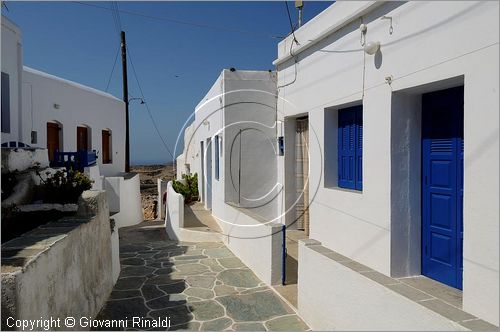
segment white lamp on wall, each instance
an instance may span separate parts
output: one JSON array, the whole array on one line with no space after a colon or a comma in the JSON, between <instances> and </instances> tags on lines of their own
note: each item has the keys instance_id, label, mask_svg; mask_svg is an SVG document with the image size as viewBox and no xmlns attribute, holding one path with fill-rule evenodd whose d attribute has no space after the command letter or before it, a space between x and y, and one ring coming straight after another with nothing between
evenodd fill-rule
<instances>
[{"instance_id":1,"label":"white lamp on wall","mask_svg":"<svg viewBox=\"0 0 500 332\"><path fill-rule=\"evenodd\" d=\"M364 46L364 50L367 54L372 55L374 55L380 48L380 42L376 41L376 42L369 41L371 42L367 42Z\"/></svg>"}]
</instances>

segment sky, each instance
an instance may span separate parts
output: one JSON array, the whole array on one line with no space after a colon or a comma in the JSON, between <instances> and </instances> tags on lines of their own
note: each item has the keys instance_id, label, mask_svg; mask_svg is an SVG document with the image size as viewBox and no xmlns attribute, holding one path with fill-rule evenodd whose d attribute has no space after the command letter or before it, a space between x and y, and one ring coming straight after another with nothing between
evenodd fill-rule
<instances>
[{"instance_id":1,"label":"sky","mask_svg":"<svg viewBox=\"0 0 500 332\"><path fill-rule=\"evenodd\" d=\"M175 151L175 144L178 136L195 107L207 92L224 68L234 68L244 70L265 70L274 69L272 62L276 57L278 40L275 36L286 36L291 30L284 1L194 2L155 1L151 2L133 1L118 1L121 28L126 32L127 46L146 102L161 136L171 152L176 156L182 153L182 140ZM120 44L118 30L113 15L111 2L21 2L7 1L7 9L2 8L2 13L16 23L22 30L24 65L101 90L105 91L109 83L108 92L122 99L121 60L118 56L112 77L112 70ZM130 142L131 164L163 164L173 160L154 127L145 105L133 99L130 103ZM333 3L304 1L304 23L309 20ZM129 98L142 96L129 62L128 68ZM293 2L288 2L293 25L297 22L297 12ZM175 23L170 19L196 24L192 25ZM215 26L222 29L212 29L205 26Z\"/></svg>"}]
</instances>

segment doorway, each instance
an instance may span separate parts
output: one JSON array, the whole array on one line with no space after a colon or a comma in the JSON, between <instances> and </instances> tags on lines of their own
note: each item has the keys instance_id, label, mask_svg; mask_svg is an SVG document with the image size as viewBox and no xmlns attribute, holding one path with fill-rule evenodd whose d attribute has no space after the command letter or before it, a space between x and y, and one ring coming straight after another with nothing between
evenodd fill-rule
<instances>
[{"instance_id":1,"label":"doorway","mask_svg":"<svg viewBox=\"0 0 500 332\"><path fill-rule=\"evenodd\" d=\"M206 196L205 207L208 211L212 209L212 151L211 140L209 137L206 141L205 159L206 163L206 186L205 190Z\"/></svg>"},{"instance_id":2,"label":"doorway","mask_svg":"<svg viewBox=\"0 0 500 332\"><path fill-rule=\"evenodd\" d=\"M462 290L463 258L463 174L464 128L464 86L429 93L422 95L422 274L435 280Z\"/></svg>"},{"instance_id":3,"label":"doorway","mask_svg":"<svg viewBox=\"0 0 500 332\"><path fill-rule=\"evenodd\" d=\"M56 123L47 123L47 146L49 161L50 162L52 163L55 159L55 153L56 151L60 151L60 137L61 127Z\"/></svg>"},{"instance_id":4,"label":"doorway","mask_svg":"<svg viewBox=\"0 0 500 332\"><path fill-rule=\"evenodd\" d=\"M81 151L81 150L85 151L89 151L88 128L86 127L82 127L78 126L77 129L77 151Z\"/></svg>"},{"instance_id":5,"label":"doorway","mask_svg":"<svg viewBox=\"0 0 500 332\"><path fill-rule=\"evenodd\" d=\"M205 193L206 195L205 186L205 160L204 153L205 155L204 146L204 141L200 141L200 171L201 169L200 184L199 189L201 193L200 197L202 202L206 202L206 198Z\"/></svg>"}]
</instances>

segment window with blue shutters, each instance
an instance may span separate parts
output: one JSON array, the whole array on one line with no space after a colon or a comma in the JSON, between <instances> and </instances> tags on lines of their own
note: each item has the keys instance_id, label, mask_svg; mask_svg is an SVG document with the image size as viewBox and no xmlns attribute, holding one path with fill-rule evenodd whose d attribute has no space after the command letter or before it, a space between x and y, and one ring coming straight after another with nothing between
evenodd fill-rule
<instances>
[{"instance_id":1,"label":"window with blue shutters","mask_svg":"<svg viewBox=\"0 0 500 332\"><path fill-rule=\"evenodd\" d=\"M357 190L362 190L362 141L363 135L362 112L362 105L338 110L338 187Z\"/></svg>"},{"instance_id":2,"label":"window with blue shutters","mask_svg":"<svg viewBox=\"0 0 500 332\"><path fill-rule=\"evenodd\" d=\"M218 180L219 180L219 137L217 134L215 137L215 175L215 179Z\"/></svg>"}]
</instances>

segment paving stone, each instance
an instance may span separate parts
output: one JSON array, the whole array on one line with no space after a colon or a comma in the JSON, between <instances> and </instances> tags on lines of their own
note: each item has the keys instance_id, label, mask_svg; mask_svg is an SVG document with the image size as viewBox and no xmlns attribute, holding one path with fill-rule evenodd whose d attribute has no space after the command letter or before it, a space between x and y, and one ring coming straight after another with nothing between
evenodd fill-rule
<instances>
[{"instance_id":1,"label":"paving stone","mask_svg":"<svg viewBox=\"0 0 500 332\"><path fill-rule=\"evenodd\" d=\"M214 286L215 277L209 276L190 276L186 278L186 280L187 284L192 287L197 287L210 289Z\"/></svg>"},{"instance_id":2,"label":"paving stone","mask_svg":"<svg viewBox=\"0 0 500 332\"><path fill-rule=\"evenodd\" d=\"M173 294L182 293L186 288L185 282L183 281L177 281L177 282L170 284L166 285L162 285L158 286L159 288L168 294Z\"/></svg>"},{"instance_id":3,"label":"paving stone","mask_svg":"<svg viewBox=\"0 0 500 332\"><path fill-rule=\"evenodd\" d=\"M185 260L196 260L208 258L207 256L203 255L192 255L190 256L181 256L175 257L174 261Z\"/></svg>"},{"instance_id":4,"label":"paving stone","mask_svg":"<svg viewBox=\"0 0 500 332\"><path fill-rule=\"evenodd\" d=\"M190 304L191 311L194 315L196 320L200 321L204 321L211 320L224 316L224 309L218 302L211 300L207 301L197 302Z\"/></svg>"},{"instance_id":5,"label":"paving stone","mask_svg":"<svg viewBox=\"0 0 500 332\"><path fill-rule=\"evenodd\" d=\"M186 302L187 296L183 294L169 294L171 302L172 301L184 301L185 304Z\"/></svg>"},{"instance_id":6,"label":"paving stone","mask_svg":"<svg viewBox=\"0 0 500 332\"><path fill-rule=\"evenodd\" d=\"M138 254L134 252L126 253L121 253L120 251L120 258L129 258L134 257Z\"/></svg>"},{"instance_id":7,"label":"paving stone","mask_svg":"<svg viewBox=\"0 0 500 332\"><path fill-rule=\"evenodd\" d=\"M150 249L149 248L149 247L142 245L125 244L125 245L120 246L119 249L120 253L125 253L142 251Z\"/></svg>"},{"instance_id":8,"label":"paving stone","mask_svg":"<svg viewBox=\"0 0 500 332\"><path fill-rule=\"evenodd\" d=\"M218 298L216 299L225 306L227 315L237 321L264 321L276 316L285 315L288 313L284 303L271 291L266 292L262 292L244 295L235 294Z\"/></svg>"},{"instance_id":9,"label":"paving stone","mask_svg":"<svg viewBox=\"0 0 500 332\"><path fill-rule=\"evenodd\" d=\"M167 296L162 296L158 298L150 300L151 301L146 302L147 306L152 309L154 310L156 309L160 309L177 306L185 304L187 302L180 300L182 301L173 301L168 294Z\"/></svg>"},{"instance_id":10,"label":"paving stone","mask_svg":"<svg viewBox=\"0 0 500 332\"><path fill-rule=\"evenodd\" d=\"M211 258L219 258L234 257L234 255L230 250L225 247L220 247L222 248L205 249L204 251L205 255L209 256Z\"/></svg>"},{"instance_id":11,"label":"paving stone","mask_svg":"<svg viewBox=\"0 0 500 332\"><path fill-rule=\"evenodd\" d=\"M422 301L418 303L437 313L455 322L460 321L477 318L472 315L454 307L440 300L435 300Z\"/></svg>"},{"instance_id":12,"label":"paving stone","mask_svg":"<svg viewBox=\"0 0 500 332\"><path fill-rule=\"evenodd\" d=\"M172 326L167 330L171 331L198 331L200 327L201 323L192 321L191 322L184 324L183 324Z\"/></svg>"},{"instance_id":13,"label":"paving stone","mask_svg":"<svg viewBox=\"0 0 500 332\"><path fill-rule=\"evenodd\" d=\"M128 266L122 268L120 273L120 277L141 276L145 276L151 274L156 269L144 266Z\"/></svg>"},{"instance_id":14,"label":"paving stone","mask_svg":"<svg viewBox=\"0 0 500 332\"><path fill-rule=\"evenodd\" d=\"M154 274L159 275L167 275L171 273L173 271L171 267L165 267L167 268L163 268L157 269L155 272L154 270Z\"/></svg>"},{"instance_id":15,"label":"paving stone","mask_svg":"<svg viewBox=\"0 0 500 332\"><path fill-rule=\"evenodd\" d=\"M185 276L199 274L207 271L208 269L209 268L201 264L184 264L186 265L176 266L177 271L173 272L172 275L173 278L180 276Z\"/></svg>"},{"instance_id":16,"label":"paving stone","mask_svg":"<svg viewBox=\"0 0 500 332\"><path fill-rule=\"evenodd\" d=\"M498 331L498 327L480 319L474 319L476 320L472 320L461 322L459 324L473 331Z\"/></svg>"},{"instance_id":17,"label":"paving stone","mask_svg":"<svg viewBox=\"0 0 500 332\"><path fill-rule=\"evenodd\" d=\"M138 254L137 257L144 258L150 258L154 256L155 254L153 251L152 253Z\"/></svg>"},{"instance_id":18,"label":"paving stone","mask_svg":"<svg viewBox=\"0 0 500 332\"><path fill-rule=\"evenodd\" d=\"M129 317L145 316L149 311L144 304L144 300L141 298L131 298L133 299L115 300L106 302L106 303L100 314L101 317L107 319L126 319Z\"/></svg>"},{"instance_id":19,"label":"paving stone","mask_svg":"<svg viewBox=\"0 0 500 332\"><path fill-rule=\"evenodd\" d=\"M230 269L222 271L219 275L219 279L223 281L226 285L238 287L244 287L249 288L258 286L260 282L256 277L251 270L247 269Z\"/></svg>"},{"instance_id":20,"label":"paving stone","mask_svg":"<svg viewBox=\"0 0 500 332\"><path fill-rule=\"evenodd\" d=\"M134 290L113 290L111 294L110 295L110 299L116 300L114 299L120 299L136 297L141 297L142 295L140 291L136 289Z\"/></svg>"},{"instance_id":21,"label":"paving stone","mask_svg":"<svg viewBox=\"0 0 500 332\"><path fill-rule=\"evenodd\" d=\"M195 264L199 263L199 260L174 260L176 261L172 261L172 265L175 266L190 264Z\"/></svg>"},{"instance_id":22,"label":"paving stone","mask_svg":"<svg viewBox=\"0 0 500 332\"><path fill-rule=\"evenodd\" d=\"M235 257L231 257L227 258L222 258L218 260L219 264L226 268L236 268L245 267L245 266L241 261L241 260Z\"/></svg>"},{"instance_id":23,"label":"paving stone","mask_svg":"<svg viewBox=\"0 0 500 332\"><path fill-rule=\"evenodd\" d=\"M166 295L166 294L159 289L156 285L146 284L147 285L143 285L141 289L143 295L146 301L156 298Z\"/></svg>"},{"instance_id":24,"label":"paving stone","mask_svg":"<svg viewBox=\"0 0 500 332\"><path fill-rule=\"evenodd\" d=\"M122 290L139 289L143 283L146 279L145 277L125 277L127 278L120 277L114 287L114 289L118 290Z\"/></svg>"},{"instance_id":25,"label":"paving stone","mask_svg":"<svg viewBox=\"0 0 500 332\"><path fill-rule=\"evenodd\" d=\"M266 331L266 329L262 323L252 322L239 322L241 323L236 323L232 325L233 330L238 331Z\"/></svg>"},{"instance_id":26,"label":"paving stone","mask_svg":"<svg viewBox=\"0 0 500 332\"><path fill-rule=\"evenodd\" d=\"M172 278L172 276L170 275L158 275L160 276L155 276L146 280L146 284L153 284L157 285L170 284L179 282L179 279L177 278Z\"/></svg>"},{"instance_id":27,"label":"paving stone","mask_svg":"<svg viewBox=\"0 0 500 332\"><path fill-rule=\"evenodd\" d=\"M215 294L218 296L223 296L227 295L236 294L237 292L237 291L234 287L223 285L218 285L214 287Z\"/></svg>"},{"instance_id":28,"label":"paving stone","mask_svg":"<svg viewBox=\"0 0 500 332\"><path fill-rule=\"evenodd\" d=\"M415 302L432 298L433 297L429 295L405 284L399 283L400 284L387 285L385 286L392 290L406 297Z\"/></svg>"},{"instance_id":29,"label":"paving stone","mask_svg":"<svg viewBox=\"0 0 500 332\"><path fill-rule=\"evenodd\" d=\"M228 319L230 318L221 318L211 321L202 323L201 330L212 331L221 331L227 329L232 324L232 320Z\"/></svg>"},{"instance_id":30,"label":"paving stone","mask_svg":"<svg viewBox=\"0 0 500 332\"><path fill-rule=\"evenodd\" d=\"M269 290L269 287L265 286L259 286L259 287L248 289L243 289L239 292L242 294L256 293L257 292L265 291Z\"/></svg>"},{"instance_id":31,"label":"paving stone","mask_svg":"<svg viewBox=\"0 0 500 332\"><path fill-rule=\"evenodd\" d=\"M181 305L181 306L166 308L167 309L153 310L148 314L153 318L162 317L160 318L169 317L172 326L177 325L184 324L190 322L193 318L193 316L186 305Z\"/></svg>"},{"instance_id":32,"label":"paving stone","mask_svg":"<svg viewBox=\"0 0 500 332\"><path fill-rule=\"evenodd\" d=\"M159 262L154 261L150 262L146 262L146 266L156 268L161 268L163 267L162 262Z\"/></svg>"},{"instance_id":33,"label":"paving stone","mask_svg":"<svg viewBox=\"0 0 500 332\"><path fill-rule=\"evenodd\" d=\"M218 248L224 246L221 242L203 242L205 243L200 243L195 246L197 249L201 249Z\"/></svg>"},{"instance_id":34,"label":"paving stone","mask_svg":"<svg viewBox=\"0 0 500 332\"><path fill-rule=\"evenodd\" d=\"M211 299L214 297L214 293L212 290L201 288L196 288L190 287L184 291L184 295L185 294L189 296L192 296L204 299Z\"/></svg>"},{"instance_id":35,"label":"paving stone","mask_svg":"<svg viewBox=\"0 0 500 332\"><path fill-rule=\"evenodd\" d=\"M265 324L269 331L304 331L308 330L308 328L303 321L298 318L298 317L294 315L292 316L279 317L269 321Z\"/></svg>"},{"instance_id":36,"label":"paving stone","mask_svg":"<svg viewBox=\"0 0 500 332\"><path fill-rule=\"evenodd\" d=\"M223 269L216 259L203 259L199 261L201 262L200 263L207 266L214 272L219 272L223 271Z\"/></svg>"}]
</instances>

